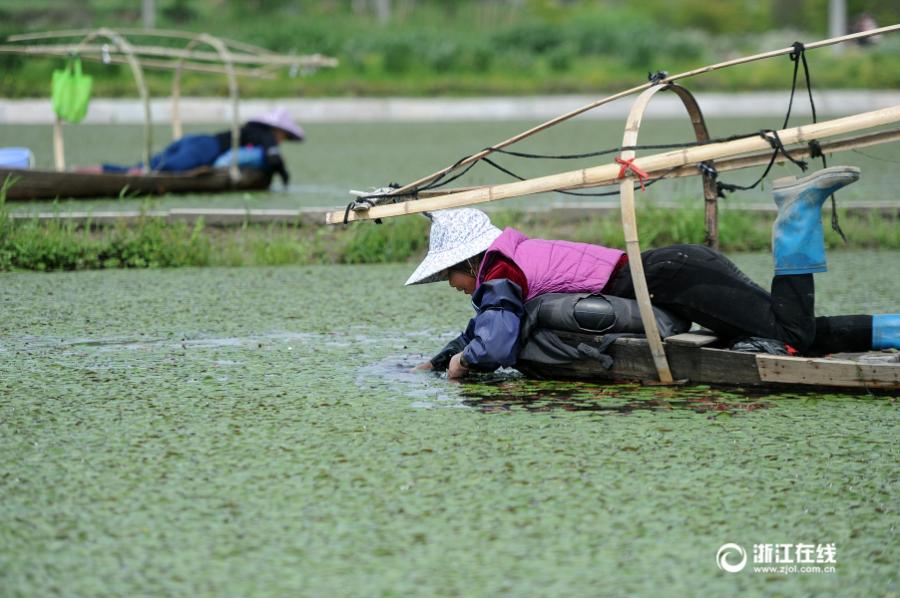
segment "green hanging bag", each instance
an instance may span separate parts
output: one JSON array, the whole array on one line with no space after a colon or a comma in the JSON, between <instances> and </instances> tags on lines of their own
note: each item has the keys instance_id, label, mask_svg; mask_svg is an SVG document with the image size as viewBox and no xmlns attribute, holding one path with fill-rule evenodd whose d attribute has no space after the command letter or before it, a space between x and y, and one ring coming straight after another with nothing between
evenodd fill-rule
<instances>
[{"instance_id":1,"label":"green hanging bag","mask_svg":"<svg viewBox=\"0 0 900 598\"><path fill-rule=\"evenodd\" d=\"M62 120L74 123L80 122L85 116L88 106L92 84L92 77L82 74L81 61L76 57L70 57L64 70L54 70L52 77L52 107L57 116Z\"/></svg>"}]
</instances>

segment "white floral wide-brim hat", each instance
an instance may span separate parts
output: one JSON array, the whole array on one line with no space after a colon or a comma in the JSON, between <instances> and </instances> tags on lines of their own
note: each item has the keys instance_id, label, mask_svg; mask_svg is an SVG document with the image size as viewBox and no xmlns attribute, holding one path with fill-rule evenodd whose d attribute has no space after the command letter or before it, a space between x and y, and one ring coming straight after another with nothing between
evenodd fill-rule
<instances>
[{"instance_id":1,"label":"white floral wide-brim hat","mask_svg":"<svg viewBox=\"0 0 900 598\"><path fill-rule=\"evenodd\" d=\"M405 283L407 285L431 283L448 279L447 268L487 250L494 241L501 235L502 231L491 223L489 217L482 211L471 208L437 211L430 214L432 222L429 238L429 250L427 255Z\"/></svg>"}]
</instances>

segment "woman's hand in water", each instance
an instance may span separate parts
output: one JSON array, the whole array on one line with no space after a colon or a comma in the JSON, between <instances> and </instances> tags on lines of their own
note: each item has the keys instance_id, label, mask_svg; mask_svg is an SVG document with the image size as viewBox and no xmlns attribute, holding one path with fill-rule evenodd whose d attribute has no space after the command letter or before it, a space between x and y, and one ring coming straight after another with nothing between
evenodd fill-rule
<instances>
[{"instance_id":1,"label":"woman's hand in water","mask_svg":"<svg viewBox=\"0 0 900 598\"><path fill-rule=\"evenodd\" d=\"M433 365L430 361L426 361L416 366L409 371L412 373L432 371L434 369Z\"/></svg>"},{"instance_id":2,"label":"woman's hand in water","mask_svg":"<svg viewBox=\"0 0 900 598\"><path fill-rule=\"evenodd\" d=\"M453 356L450 361L448 371L448 379L458 379L464 377L468 372L468 368L462 364L461 359L463 355L461 351Z\"/></svg>"}]
</instances>

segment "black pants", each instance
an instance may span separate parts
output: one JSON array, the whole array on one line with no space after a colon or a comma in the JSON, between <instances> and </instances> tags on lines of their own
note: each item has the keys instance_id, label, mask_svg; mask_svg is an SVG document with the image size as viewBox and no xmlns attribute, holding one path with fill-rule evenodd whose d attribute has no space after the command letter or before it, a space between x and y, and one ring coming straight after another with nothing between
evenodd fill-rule
<instances>
[{"instance_id":1,"label":"black pants","mask_svg":"<svg viewBox=\"0 0 900 598\"><path fill-rule=\"evenodd\" d=\"M699 245L675 245L643 252L642 261L652 302L684 318L697 323L729 339L754 336L780 340L805 353L821 354L843 351L864 351L871 349L872 317L868 315L814 317L814 283L812 274L773 276L771 294L754 283L723 255L707 247ZM629 298L635 297L630 270L625 266L612 278L604 289L604 293Z\"/></svg>"}]
</instances>

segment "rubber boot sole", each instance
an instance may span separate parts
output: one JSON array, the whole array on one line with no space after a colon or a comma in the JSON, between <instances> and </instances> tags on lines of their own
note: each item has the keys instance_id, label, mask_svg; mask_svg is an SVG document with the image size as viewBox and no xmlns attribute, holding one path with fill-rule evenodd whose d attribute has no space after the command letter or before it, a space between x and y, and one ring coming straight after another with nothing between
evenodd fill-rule
<instances>
[{"instance_id":1,"label":"rubber boot sole","mask_svg":"<svg viewBox=\"0 0 900 598\"><path fill-rule=\"evenodd\" d=\"M821 178L823 183L835 175L855 175L855 180L859 178L861 170L857 167L849 166L835 166L822 169L801 178L790 176L780 178L773 181L772 186L772 191L778 191L789 190L793 187L804 187ZM817 186L825 187L827 184Z\"/></svg>"}]
</instances>

